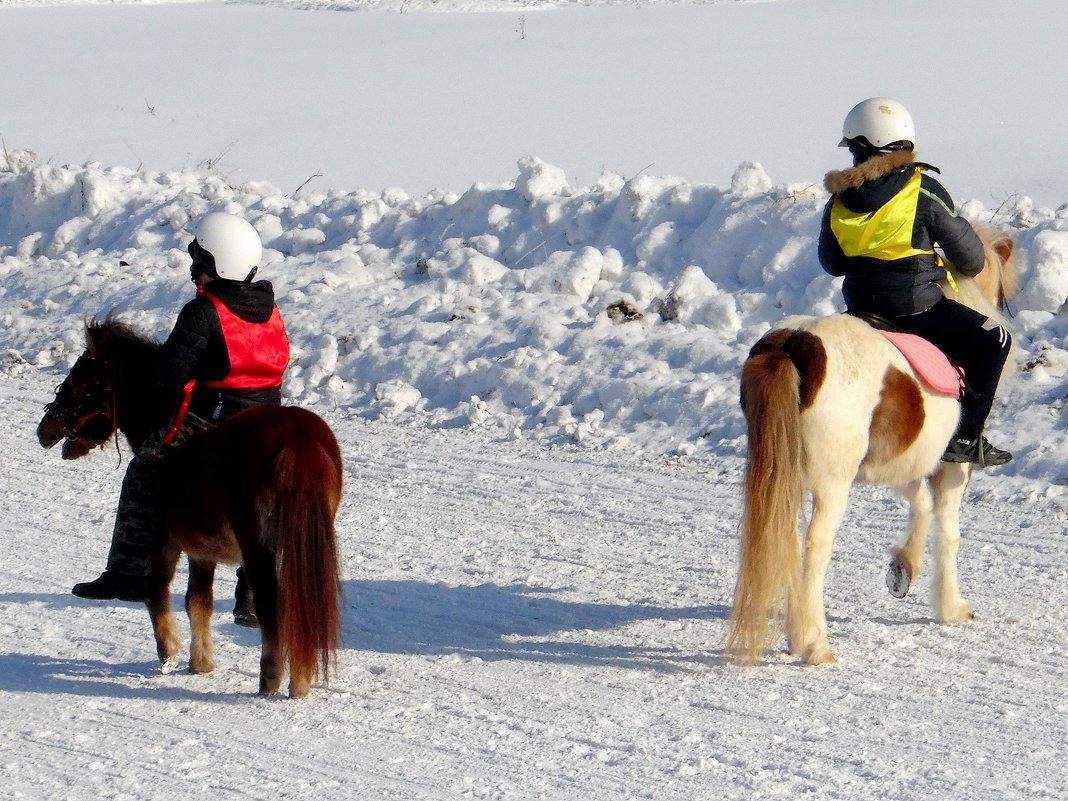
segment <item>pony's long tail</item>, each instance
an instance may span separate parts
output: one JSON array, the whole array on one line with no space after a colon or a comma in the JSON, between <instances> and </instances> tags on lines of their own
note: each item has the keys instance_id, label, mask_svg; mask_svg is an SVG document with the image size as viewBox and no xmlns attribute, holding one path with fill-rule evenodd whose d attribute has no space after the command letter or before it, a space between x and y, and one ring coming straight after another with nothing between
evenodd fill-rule
<instances>
[{"instance_id":1,"label":"pony's long tail","mask_svg":"<svg viewBox=\"0 0 1068 801\"><path fill-rule=\"evenodd\" d=\"M741 403L748 427L748 451L740 541L739 567L727 641L727 654L746 663L754 663L762 657L771 633L778 634L785 616L784 604L791 598L790 606L795 610L800 585L801 557L797 526L802 494L800 423L800 375L783 341L788 332L776 331L757 343L742 369Z\"/></svg>"},{"instance_id":2,"label":"pony's long tail","mask_svg":"<svg viewBox=\"0 0 1068 801\"><path fill-rule=\"evenodd\" d=\"M341 582L335 530L335 517L341 494L340 454L331 452L322 442L304 441L300 446L317 452L310 458L285 448L278 456L275 464L280 488L275 507L269 515L276 544L276 566L278 578L278 636L283 651L289 658L291 678L300 676L309 681L318 678L328 683L341 637Z\"/></svg>"}]
</instances>

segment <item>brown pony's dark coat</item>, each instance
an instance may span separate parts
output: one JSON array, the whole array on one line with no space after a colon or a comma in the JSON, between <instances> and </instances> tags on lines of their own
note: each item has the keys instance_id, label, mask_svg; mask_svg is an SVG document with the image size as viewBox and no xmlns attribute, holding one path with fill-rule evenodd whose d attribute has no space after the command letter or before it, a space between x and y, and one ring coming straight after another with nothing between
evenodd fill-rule
<instances>
[{"instance_id":1,"label":"brown pony's dark coat","mask_svg":"<svg viewBox=\"0 0 1068 801\"><path fill-rule=\"evenodd\" d=\"M190 566L186 605L192 628L190 670L209 673L215 666L211 643L212 583L216 562L243 563L252 588L262 636L260 693L277 692L288 661L291 697L303 697L316 676L328 681L341 632L340 575L334 522L341 495L343 469L340 448L329 426L318 415L297 407L257 406L189 439L167 457L161 503L169 533L153 564L149 608L161 663L174 661L181 645L170 605L170 586L181 552L188 553ZM135 450L149 433L166 425L165 413L145 378L159 347L111 318L87 325L87 349L60 386L37 428L39 441L46 448L64 439L64 458L77 458L108 441L117 428Z\"/></svg>"}]
</instances>

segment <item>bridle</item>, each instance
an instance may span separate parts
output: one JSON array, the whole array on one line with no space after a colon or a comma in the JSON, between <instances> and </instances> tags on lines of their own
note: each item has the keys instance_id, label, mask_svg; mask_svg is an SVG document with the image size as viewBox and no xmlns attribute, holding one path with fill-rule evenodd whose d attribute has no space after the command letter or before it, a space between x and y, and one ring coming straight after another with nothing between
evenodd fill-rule
<instances>
[{"instance_id":1,"label":"bridle","mask_svg":"<svg viewBox=\"0 0 1068 801\"><path fill-rule=\"evenodd\" d=\"M106 376L105 371L93 369L88 388L74 403L61 402L60 395L70 376L54 389L55 398L44 406L45 413L61 424L64 438L69 441L75 441L84 437L78 421L88 422L98 417L104 417L109 420L112 430L117 432L116 404L113 382ZM80 357L80 362L92 364L97 360L93 357L86 354ZM116 448L119 440L116 436Z\"/></svg>"}]
</instances>

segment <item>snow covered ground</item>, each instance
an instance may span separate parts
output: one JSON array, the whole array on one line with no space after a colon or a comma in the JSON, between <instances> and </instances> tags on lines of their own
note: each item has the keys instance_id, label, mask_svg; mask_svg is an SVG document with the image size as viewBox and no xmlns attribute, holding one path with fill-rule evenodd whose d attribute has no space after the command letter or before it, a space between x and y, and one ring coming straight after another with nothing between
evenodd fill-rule
<instances>
[{"instance_id":1,"label":"snow covered ground","mask_svg":"<svg viewBox=\"0 0 1068 801\"><path fill-rule=\"evenodd\" d=\"M968 118L975 86L954 79L938 86L849 84L818 100L827 145L812 162L810 119L773 131L740 114L716 128L672 118L690 145L649 132L657 109L625 112L652 157L626 156L626 125L601 127L559 165L550 160L552 116L519 113L533 99L567 117L569 93L605 99L618 52L540 44L540 67L571 72L558 86L508 61L509 83L479 95L475 71L455 77L457 97L435 109L429 160L449 164L457 141L485 148L449 177L425 168L431 191L408 181L410 124L401 116L350 111L397 133L376 143L375 176L293 188L313 171L340 176L355 163L356 121L328 124L288 102L320 81L319 98L337 98L345 75L328 58L350 36L387 37L389 56L378 53L377 92L407 86L405 74L445 83L432 53L448 53L450 65L480 61L488 24L510 33L502 53L537 40L532 26L519 38L517 16L578 38L625 34L676 61L659 26L690 36L696 19L723 26L714 51L736 70L713 83L724 90L755 75L760 88L779 86L783 62L751 58L754 44L839 25L837 1L539 10L550 3L440 2L385 3L406 14L343 14L226 6L9 8L0 1L0 27L12 38L0 51L0 96L8 98L0 131L0 453L0 539L0 777L8 797L29 799L526 798L585 801L640 798L1033 799L1068 795L1065 657L1068 351L1068 184L1051 150L1005 158ZM990 424L991 439L1017 454L1011 466L977 475L965 501L961 586L979 613L975 624L947 629L931 622L925 575L905 601L891 599L883 583L887 549L903 530L905 508L885 489L856 488L827 582L834 667L806 670L778 652L754 670L725 664L721 645L734 577L745 431L737 407L737 369L750 344L781 315L839 309L839 290L814 259L823 170L841 165L837 121L856 98L882 91L910 101L938 144L969 130L965 148L920 150L933 161L969 156L945 177L967 217L1013 230L1025 284L1013 307L1018 352ZM232 572L219 572L216 641L219 670L209 676L157 672L146 612L134 604L88 604L67 591L102 568L125 458L110 448L73 463L40 449L32 431L53 388L82 349L82 322L114 308L147 332L163 336L190 292L185 251L189 221L214 208L242 214L256 225L268 249L262 274L274 281L295 347L285 395L327 416L344 447L347 488L339 520L346 583L345 644L336 681L301 703L255 698L259 638L229 621ZM187 68L205 68L195 22L210 14L287 45L284 68L236 55L279 99L253 118L280 143L318 143L323 160L295 165L291 148L272 166L245 151L239 178L198 160L220 145L210 125L154 125L136 88L123 111L109 93L143 79L152 53L155 86L192 97ZM1024 78L1024 64L1041 65L1056 3L982 3L937 53L973 42L963 73L986 90L995 74L1016 82L994 124L1019 126L1021 147L1056 139L1044 83ZM131 157L110 150L100 108L155 155ZM699 151L720 159L714 174L641 167ZM687 91L698 83L687 67L673 88L680 115L710 109ZM827 92L822 49L801 38L806 76ZM527 141L463 133L499 121L530 131ZM874 25L878 6L852 3L848 26ZM999 50L976 48L992 18L1002 24ZM426 14L427 9L492 7L504 14ZM926 13L948 19L961 5L931 2ZM243 100L220 125L248 124ZM221 83L202 102L224 108ZM45 59L41 32L56 35Z\"/></svg>"},{"instance_id":2,"label":"snow covered ground","mask_svg":"<svg viewBox=\"0 0 1068 801\"><path fill-rule=\"evenodd\" d=\"M741 463L736 457L683 462L503 440L472 431L430 430L331 412L346 458L346 495L339 522L345 569L345 645L336 682L302 703L257 699L258 638L229 620L230 570L217 581L216 674L158 673L146 613L134 604L89 604L66 594L67 585L94 572L101 562L121 470L114 450L82 463L62 463L36 446L31 431L53 382L37 376L0 381L4 470L0 477L7 556L0 567L0 703L4 717L0 761L9 798L50 799L443 798L653 799L817 797L834 799L1063 798L1068 786L1061 758L1067 735L1064 691L1068 642L1061 613L1068 599L1061 508L1041 498L1023 505L988 498L985 475L969 495L961 560L963 588L980 613L975 624L947 629L931 622L924 579L906 601L892 600L882 583L886 549L901 528L903 511L890 494L858 489L830 574L828 600L838 665L805 670L783 654L747 671L724 663L720 649L733 579Z\"/></svg>"}]
</instances>

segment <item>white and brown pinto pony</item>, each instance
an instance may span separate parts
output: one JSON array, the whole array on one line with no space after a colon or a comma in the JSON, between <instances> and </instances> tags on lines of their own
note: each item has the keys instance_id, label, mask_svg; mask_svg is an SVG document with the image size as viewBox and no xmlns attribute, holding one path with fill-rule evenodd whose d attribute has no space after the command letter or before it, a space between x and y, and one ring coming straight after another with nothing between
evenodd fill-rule
<instances>
[{"instance_id":1,"label":"white and brown pinto pony","mask_svg":"<svg viewBox=\"0 0 1068 801\"><path fill-rule=\"evenodd\" d=\"M851 486L858 481L894 487L911 505L907 537L894 549L891 569L901 572L905 588L919 573L931 519L938 523L933 595L934 617L943 624L961 623L972 618L972 609L959 590L956 563L959 540L959 508L973 466L940 460L956 428L960 411L957 397L932 391L913 371L905 357L878 331L858 318L845 315L786 318L756 343L743 367L740 398L748 429L748 451L738 573L727 641L727 654L744 662L757 662L785 626L790 652L812 665L833 662L824 607L824 581L835 534L844 516ZM1009 235L981 232L987 255L985 267L975 280L954 276L960 292L947 294L988 314L1015 292L1017 283ZM813 503L802 546L797 530L805 493Z\"/></svg>"}]
</instances>

